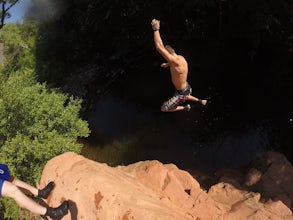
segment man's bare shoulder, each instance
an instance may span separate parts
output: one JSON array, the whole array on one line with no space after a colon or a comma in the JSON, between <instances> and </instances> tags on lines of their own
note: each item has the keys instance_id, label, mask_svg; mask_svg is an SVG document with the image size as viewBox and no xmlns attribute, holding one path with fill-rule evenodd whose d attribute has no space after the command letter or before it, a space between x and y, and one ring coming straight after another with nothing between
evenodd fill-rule
<instances>
[{"instance_id":1,"label":"man's bare shoulder","mask_svg":"<svg viewBox=\"0 0 293 220\"><path fill-rule=\"evenodd\" d=\"M181 55L175 55L173 59L172 58L172 62L176 65L186 65L187 63L186 59Z\"/></svg>"},{"instance_id":2,"label":"man's bare shoulder","mask_svg":"<svg viewBox=\"0 0 293 220\"><path fill-rule=\"evenodd\" d=\"M177 55L180 60L182 60L186 61L185 57L181 55Z\"/></svg>"}]
</instances>

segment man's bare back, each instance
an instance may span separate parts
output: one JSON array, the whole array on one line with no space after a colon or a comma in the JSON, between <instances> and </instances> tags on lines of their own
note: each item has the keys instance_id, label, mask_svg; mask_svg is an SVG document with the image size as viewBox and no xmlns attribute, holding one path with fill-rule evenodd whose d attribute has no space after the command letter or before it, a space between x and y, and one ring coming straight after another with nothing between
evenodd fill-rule
<instances>
[{"instance_id":1,"label":"man's bare back","mask_svg":"<svg viewBox=\"0 0 293 220\"><path fill-rule=\"evenodd\" d=\"M200 102L202 105L206 105L207 101L199 99L191 95L192 90L190 86L187 81L188 71L188 64L186 60L183 56L176 54L174 49L168 45L164 46L159 32L160 26L160 20L153 19L151 23L154 34L154 40L155 46L157 50L163 57L167 62L162 64L161 63L161 67L170 67L171 77L172 82L176 90L175 95L167 101L161 106L161 110L165 112L172 112L176 111L185 110L190 111L190 105L181 106L180 104L186 101Z\"/></svg>"}]
</instances>

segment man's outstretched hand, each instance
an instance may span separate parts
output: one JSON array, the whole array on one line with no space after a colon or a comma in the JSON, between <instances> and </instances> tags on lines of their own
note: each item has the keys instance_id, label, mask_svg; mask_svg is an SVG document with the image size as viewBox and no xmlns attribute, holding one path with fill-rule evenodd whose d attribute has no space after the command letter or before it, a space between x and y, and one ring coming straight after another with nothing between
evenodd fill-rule
<instances>
[{"instance_id":1,"label":"man's outstretched hand","mask_svg":"<svg viewBox=\"0 0 293 220\"><path fill-rule=\"evenodd\" d=\"M170 66L170 64L168 63L162 63L160 66L164 68L166 68Z\"/></svg>"}]
</instances>

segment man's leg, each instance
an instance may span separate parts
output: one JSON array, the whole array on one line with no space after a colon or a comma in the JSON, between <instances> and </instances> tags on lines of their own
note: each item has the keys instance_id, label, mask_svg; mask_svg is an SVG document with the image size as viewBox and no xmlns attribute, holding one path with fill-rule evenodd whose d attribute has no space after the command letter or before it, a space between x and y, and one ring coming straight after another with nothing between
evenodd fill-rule
<instances>
[{"instance_id":1,"label":"man's leg","mask_svg":"<svg viewBox=\"0 0 293 220\"><path fill-rule=\"evenodd\" d=\"M185 105L182 105L182 104L189 99L187 98L191 95L180 95L177 93L175 93L175 95L167 101L163 103L161 107L161 111L166 112L173 112L185 110L186 111L190 111L191 107L189 104ZM200 100L194 97L193 96L194 100L192 101L198 101Z\"/></svg>"},{"instance_id":2,"label":"man's leg","mask_svg":"<svg viewBox=\"0 0 293 220\"><path fill-rule=\"evenodd\" d=\"M207 104L207 100L203 100L195 97L191 95L187 95L189 96L186 96L186 100L196 102L198 102L204 106Z\"/></svg>"},{"instance_id":3,"label":"man's leg","mask_svg":"<svg viewBox=\"0 0 293 220\"><path fill-rule=\"evenodd\" d=\"M173 112L185 110L185 107L183 106L178 106L174 109L166 110L163 105L161 108L161 111L166 112Z\"/></svg>"},{"instance_id":4,"label":"man's leg","mask_svg":"<svg viewBox=\"0 0 293 220\"><path fill-rule=\"evenodd\" d=\"M49 196L50 193L53 189L55 185L54 182L49 182L49 184L47 186L40 190L35 187L28 184L18 179L14 178L12 181L12 183L20 188L25 194L30 195L38 196L45 199Z\"/></svg>"},{"instance_id":5,"label":"man's leg","mask_svg":"<svg viewBox=\"0 0 293 220\"><path fill-rule=\"evenodd\" d=\"M187 96L185 95L181 95L176 92L173 97L169 99L169 100L163 103L161 107L161 111L166 112L173 112L185 110L188 111L190 110L190 105L188 105L182 106L181 104L185 102Z\"/></svg>"},{"instance_id":6,"label":"man's leg","mask_svg":"<svg viewBox=\"0 0 293 220\"><path fill-rule=\"evenodd\" d=\"M2 196L4 197L8 197L14 199L17 204L22 208L26 209L32 212L33 213L40 215L45 215L45 214L47 210L46 208L40 205L30 198L25 195L17 186L10 182L6 181L3 182L2 191Z\"/></svg>"},{"instance_id":7,"label":"man's leg","mask_svg":"<svg viewBox=\"0 0 293 220\"><path fill-rule=\"evenodd\" d=\"M14 179L10 182L14 185L20 188L23 193L25 193L27 195L32 195L37 196L38 194L38 190L37 188L30 185L22 181L15 178L12 178Z\"/></svg>"},{"instance_id":8,"label":"man's leg","mask_svg":"<svg viewBox=\"0 0 293 220\"><path fill-rule=\"evenodd\" d=\"M61 205L55 208L48 207L48 208L42 206L36 202L32 199L28 197L21 191L19 187L8 181L4 181L2 186L1 193L3 197L8 197L14 199L17 204L22 208L26 209L31 212L40 215L44 215L48 216L52 218L61 218L68 213L68 207L69 209L68 201L64 201Z\"/></svg>"}]
</instances>

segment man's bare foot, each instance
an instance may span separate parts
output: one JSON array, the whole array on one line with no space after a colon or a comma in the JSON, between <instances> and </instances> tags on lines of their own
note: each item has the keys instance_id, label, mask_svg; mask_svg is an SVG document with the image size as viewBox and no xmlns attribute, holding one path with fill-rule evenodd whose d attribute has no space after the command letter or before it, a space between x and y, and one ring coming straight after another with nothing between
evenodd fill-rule
<instances>
[{"instance_id":1,"label":"man's bare foot","mask_svg":"<svg viewBox=\"0 0 293 220\"><path fill-rule=\"evenodd\" d=\"M190 104L188 104L184 106L184 110L189 112L191 108Z\"/></svg>"},{"instance_id":2,"label":"man's bare foot","mask_svg":"<svg viewBox=\"0 0 293 220\"><path fill-rule=\"evenodd\" d=\"M199 102L204 106L207 104L207 100L201 100L200 98Z\"/></svg>"}]
</instances>

